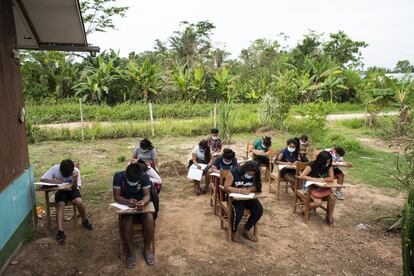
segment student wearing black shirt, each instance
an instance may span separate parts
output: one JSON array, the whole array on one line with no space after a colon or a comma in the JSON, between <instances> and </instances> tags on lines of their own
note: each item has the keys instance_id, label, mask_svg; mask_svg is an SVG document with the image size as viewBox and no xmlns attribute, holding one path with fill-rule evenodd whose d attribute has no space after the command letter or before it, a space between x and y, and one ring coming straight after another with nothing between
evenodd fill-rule
<instances>
[{"instance_id":1,"label":"student wearing black shirt","mask_svg":"<svg viewBox=\"0 0 414 276\"><path fill-rule=\"evenodd\" d=\"M223 154L217 157L213 163L212 168L214 172L218 172L221 170L229 170L234 167L238 166L237 160L235 157L235 152L232 150L227 148L223 150Z\"/></svg>"},{"instance_id":2,"label":"student wearing black shirt","mask_svg":"<svg viewBox=\"0 0 414 276\"><path fill-rule=\"evenodd\" d=\"M334 170L332 166L332 158L331 154L327 151L321 151L318 155L315 161L310 162L308 166L304 169L300 176L303 180L307 181L326 182L332 182L334 179ZM322 205L322 201L327 201L326 221L329 226L333 226L334 224L333 214L335 205L335 196L330 188L313 188L305 192L309 192L312 199L310 209L314 209Z\"/></svg>"},{"instance_id":3,"label":"student wearing black shirt","mask_svg":"<svg viewBox=\"0 0 414 276\"><path fill-rule=\"evenodd\" d=\"M151 201L151 193L150 195L151 183L149 177L145 172L145 169L142 164L132 163L126 168L126 171L115 173L113 181L113 189L114 199L117 203L141 210ZM126 267L128 268L132 268L136 266L136 257L134 253L133 242L133 232L132 228L134 219L139 221L142 223L144 232L144 257L148 265L155 265L155 256L150 247L154 234L154 213L144 213L137 215L122 215L120 226L120 230L125 241L127 250Z\"/></svg>"},{"instance_id":4,"label":"student wearing black shirt","mask_svg":"<svg viewBox=\"0 0 414 276\"><path fill-rule=\"evenodd\" d=\"M226 178L224 188L226 193L238 193L245 194L261 192L261 182L259 165L254 161L249 161L238 168L232 168L229 175ZM250 199L248 200L233 201L232 208L233 208L232 227L233 234L232 237L233 241L238 242L240 241L240 237L237 231L238 226L244 214L244 209L248 209L251 213L243 229L243 235L252 242L257 242L257 238L252 234L250 232L251 228L258 222L261 217L264 209L258 199Z\"/></svg>"}]
</instances>

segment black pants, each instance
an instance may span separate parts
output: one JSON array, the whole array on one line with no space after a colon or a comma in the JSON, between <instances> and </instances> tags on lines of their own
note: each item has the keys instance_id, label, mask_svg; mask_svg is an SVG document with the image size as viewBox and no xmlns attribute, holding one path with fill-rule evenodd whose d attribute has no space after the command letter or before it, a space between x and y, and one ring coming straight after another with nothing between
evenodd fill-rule
<instances>
[{"instance_id":1,"label":"black pants","mask_svg":"<svg viewBox=\"0 0 414 276\"><path fill-rule=\"evenodd\" d=\"M252 200L247 200L233 201L233 207L232 213L233 211L232 224L232 231L235 232L237 231L237 228L242 218L244 213L244 209L248 209L250 211L250 215L246 224L245 227L246 230L250 230L259 220L261 217L263 213L263 208L261 204L258 199L250 199Z\"/></svg>"},{"instance_id":2,"label":"black pants","mask_svg":"<svg viewBox=\"0 0 414 276\"><path fill-rule=\"evenodd\" d=\"M254 161L256 161L256 163L260 166L262 164L266 164L264 165L268 166L270 161L268 157L267 156L259 155L255 155L254 157Z\"/></svg>"}]
</instances>

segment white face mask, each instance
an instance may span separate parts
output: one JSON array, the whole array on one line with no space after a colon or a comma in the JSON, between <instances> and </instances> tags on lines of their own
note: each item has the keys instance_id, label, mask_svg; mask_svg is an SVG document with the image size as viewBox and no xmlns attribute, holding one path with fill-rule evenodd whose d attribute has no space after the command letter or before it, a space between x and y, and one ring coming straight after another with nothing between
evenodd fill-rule
<instances>
[{"instance_id":1,"label":"white face mask","mask_svg":"<svg viewBox=\"0 0 414 276\"><path fill-rule=\"evenodd\" d=\"M139 182L140 181L134 182L132 182L127 180L128 185L132 187L137 186Z\"/></svg>"},{"instance_id":2,"label":"white face mask","mask_svg":"<svg viewBox=\"0 0 414 276\"><path fill-rule=\"evenodd\" d=\"M244 178L248 179L252 179L254 177L246 173L244 174Z\"/></svg>"},{"instance_id":3,"label":"white face mask","mask_svg":"<svg viewBox=\"0 0 414 276\"><path fill-rule=\"evenodd\" d=\"M211 137L213 140L217 140L218 138L218 136L213 136Z\"/></svg>"},{"instance_id":4,"label":"white face mask","mask_svg":"<svg viewBox=\"0 0 414 276\"><path fill-rule=\"evenodd\" d=\"M142 152L145 153L149 151L148 149L141 149Z\"/></svg>"},{"instance_id":5,"label":"white face mask","mask_svg":"<svg viewBox=\"0 0 414 276\"><path fill-rule=\"evenodd\" d=\"M227 165L231 164L232 162L232 160L228 161L227 161L223 159L223 163Z\"/></svg>"},{"instance_id":6,"label":"white face mask","mask_svg":"<svg viewBox=\"0 0 414 276\"><path fill-rule=\"evenodd\" d=\"M287 150L291 153L295 152L296 149L292 147L287 147Z\"/></svg>"},{"instance_id":7,"label":"white face mask","mask_svg":"<svg viewBox=\"0 0 414 276\"><path fill-rule=\"evenodd\" d=\"M305 141L300 140L300 144L305 145L303 144L307 144L307 142L303 142Z\"/></svg>"}]
</instances>

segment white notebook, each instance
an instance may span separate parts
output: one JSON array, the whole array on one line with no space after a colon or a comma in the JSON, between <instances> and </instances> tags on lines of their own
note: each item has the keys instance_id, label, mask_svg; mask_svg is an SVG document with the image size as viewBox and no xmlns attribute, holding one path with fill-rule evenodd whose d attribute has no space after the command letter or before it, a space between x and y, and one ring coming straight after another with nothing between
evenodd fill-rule
<instances>
[{"instance_id":1,"label":"white notebook","mask_svg":"<svg viewBox=\"0 0 414 276\"><path fill-rule=\"evenodd\" d=\"M203 170L208 166L205 164L199 164L201 168L202 169L198 169L194 164L190 166L188 173L187 178L194 180L200 181L202 177L203 173Z\"/></svg>"},{"instance_id":2,"label":"white notebook","mask_svg":"<svg viewBox=\"0 0 414 276\"><path fill-rule=\"evenodd\" d=\"M247 194L234 193L230 193L229 196L234 198L247 199L253 199L255 195L255 193L250 193L246 195Z\"/></svg>"}]
</instances>

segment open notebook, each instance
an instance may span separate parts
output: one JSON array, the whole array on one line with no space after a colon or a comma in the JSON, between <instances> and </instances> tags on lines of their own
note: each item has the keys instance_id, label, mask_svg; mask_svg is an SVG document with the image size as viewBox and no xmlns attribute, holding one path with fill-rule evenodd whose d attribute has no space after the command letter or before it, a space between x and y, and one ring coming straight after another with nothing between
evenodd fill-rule
<instances>
[{"instance_id":1,"label":"open notebook","mask_svg":"<svg viewBox=\"0 0 414 276\"><path fill-rule=\"evenodd\" d=\"M66 185L70 183L62 183L58 184L54 183L38 182L35 182L34 185L42 186L57 187L61 187Z\"/></svg>"},{"instance_id":2,"label":"open notebook","mask_svg":"<svg viewBox=\"0 0 414 276\"><path fill-rule=\"evenodd\" d=\"M199 164L201 168L202 169L198 169L194 164L190 166L188 173L187 178L194 180L200 181L202 177L203 173L203 170L208 166L205 164Z\"/></svg>"},{"instance_id":3,"label":"open notebook","mask_svg":"<svg viewBox=\"0 0 414 276\"><path fill-rule=\"evenodd\" d=\"M250 193L246 195L247 194L234 193L230 193L229 196L234 198L237 199L253 199L255 195L255 193Z\"/></svg>"},{"instance_id":4,"label":"open notebook","mask_svg":"<svg viewBox=\"0 0 414 276\"><path fill-rule=\"evenodd\" d=\"M320 187L324 187L328 184L325 182L310 181L306 181L305 183L305 187L310 187L308 186L314 185Z\"/></svg>"}]
</instances>

